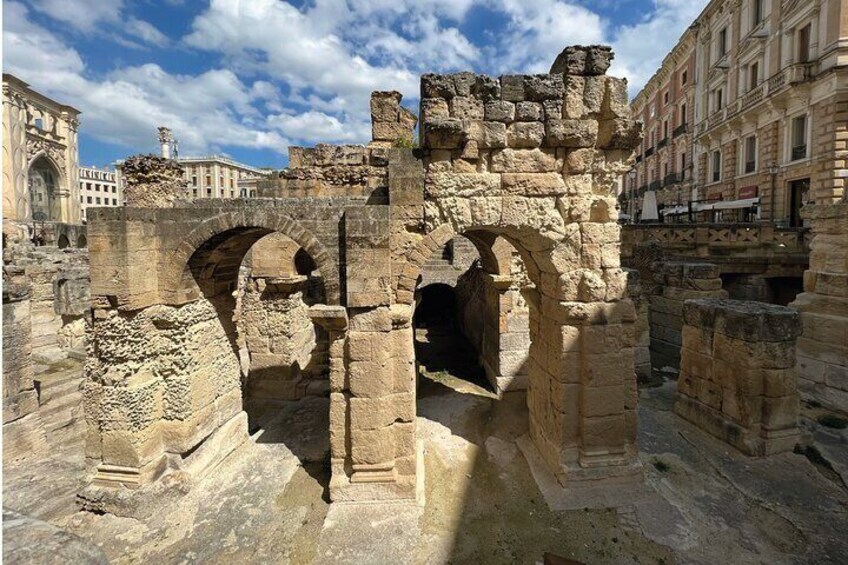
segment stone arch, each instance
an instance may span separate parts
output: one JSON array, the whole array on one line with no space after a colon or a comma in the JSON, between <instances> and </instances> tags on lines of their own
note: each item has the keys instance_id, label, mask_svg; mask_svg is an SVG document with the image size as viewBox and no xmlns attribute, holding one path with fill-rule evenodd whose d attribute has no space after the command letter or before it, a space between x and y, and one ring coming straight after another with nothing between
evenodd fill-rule
<instances>
[{"instance_id":1,"label":"stone arch","mask_svg":"<svg viewBox=\"0 0 848 565\"><path fill-rule=\"evenodd\" d=\"M77 247L79 248L83 248L87 247L87 239L85 234L80 234L77 239Z\"/></svg>"},{"instance_id":2,"label":"stone arch","mask_svg":"<svg viewBox=\"0 0 848 565\"><path fill-rule=\"evenodd\" d=\"M57 243L58 249L62 249L70 247L70 242L66 234L61 234L58 239Z\"/></svg>"},{"instance_id":3,"label":"stone arch","mask_svg":"<svg viewBox=\"0 0 848 565\"><path fill-rule=\"evenodd\" d=\"M45 151L38 151L28 163L27 172L28 183L27 190L29 206L29 216L36 221L49 221L58 220L61 216L57 194L58 190L63 184L64 175L61 168L51 156Z\"/></svg>"},{"instance_id":4,"label":"stone arch","mask_svg":"<svg viewBox=\"0 0 848 565\"><path fill-rule=\"evenodd\" d=\"M263 215L263 219L253 219L237 212L227 212L202 222L183 238L179 246L167 257L160 281L160 295L166 302L181 303L193 300L199 296L190 265L197 252L213 253L221 244L229 244L229 251L233 256L230 260L230 266L240 262L245 253L256 241L273 232L282 233L297 243L314 260L324 279L327 303L333 305L340 304L340 291L339 270L335 259L313 234L292 218L285 214ZM238 255L238 261L233 262L234 255Z\"/></svg>"}]
</instances>

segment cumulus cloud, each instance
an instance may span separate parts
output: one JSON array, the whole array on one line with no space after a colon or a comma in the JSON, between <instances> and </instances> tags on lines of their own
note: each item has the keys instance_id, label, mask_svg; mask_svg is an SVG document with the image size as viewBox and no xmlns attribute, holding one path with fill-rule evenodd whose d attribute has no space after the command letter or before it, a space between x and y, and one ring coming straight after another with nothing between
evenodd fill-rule
<instances>
[{"instance_id":1,"label":"cumulus cloud","mask_svg":"<svg viewBox=\"0 0 848 565\"><path fill-rule=\"evenodd\" d=\"M4 65L37 88L82 109L85 131L105 140L139 148L150 148L158 125L169 125L175 132L185 153L241 147L285 152L289 143L346 142L368 143L370 132L368 99L372 90L400 90L411 108L418 100L418 77L422 72L468 70L491 73L546 72L561 49L570 44L612 43L617 53L613 73L629 77L632 95L644 84L707 0L645 0L649 5L640 20L622 25L603 16L595 4L573 0L315 0L296 6L292 0L213 0L196 12L184 37L168 37L150 23L135 16L126 0L29 0L40 14L84 33L105 33L112 41L150 46L151 62L117 70L88 69L85 57L56 33L33 22L24 5L15 0L4 2ZM187 74L175 74L153 56L173 56L173 52L156 52L166 45L200 54L205 66ZM126 37L114 36L116 22Z\"/></svg>"}]
</instances>

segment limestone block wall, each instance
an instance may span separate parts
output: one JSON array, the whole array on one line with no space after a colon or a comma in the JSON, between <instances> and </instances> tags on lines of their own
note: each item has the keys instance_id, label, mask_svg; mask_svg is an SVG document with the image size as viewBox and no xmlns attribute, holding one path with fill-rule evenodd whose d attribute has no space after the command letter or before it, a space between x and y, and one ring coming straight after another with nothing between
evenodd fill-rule
<instances>
[{"instance_id":1,"label":"limestone block wall","mask_svg":"<svg viewBox=\"0 0 848 565\"><path fill-rule=\"evenodd\" d=\"M680 348L682 343L683 307L685 300L703 298L728 298L728 293L723 290L718 268L715 264L703 263L671 262L655 265L655 293L650 298L650 351L652 366L660 369L666 367L677 369L680 363Z\"/></svg>"},{"instance_id":2,"label":"limestone block wall","mask_svg":"<svg viewBox=\"0 0 848 565\"><path fill-rule=\"evenodd\" d=\"M848 413L848 242L848 201L838 204L807 206L803 209L803 214L811 223L813 234L810 256L810 269L804 273L804 290L790 306L800 312L803 328L802 334L798 339L798 369L800 388L803 395L831 408Z\"/></svg>"},{"instance_id":3,"label":"limestone block wall","mask_svg":"<svg viewBox=\"0 0 848 565\"><path fill-rule=\"evenodd\" d=\"M633 328L634 336L633 348L634 352L634 364L637 377L646 378L651 376L652 370L650 348L651 341L650 324L650 300L649 293L642 287L639 271L632 269L626 269L627 275L627 285L628 295L633 303L636 314L636 321Z\"/></svg>"},{"instance_id":4,"label":"limestone block wall","mask_svg":"<svg viewBox=\"0 0 848 565\"><path fill-rule=\"evenodd\" d=\"M245 393L247 398L257 399L296 400L308 394L321 395L328 391L327 334L319 327L315 327L309 315L309 305L305 299L307 276L291 276L287 278L267 278L251 276L247 281L236 313L239 336L244 339L249 357L249 366Z\"/></svg>"},{"instance_id":5,"label":"limestone block wall","mask_svg":"<svg viewBox=\"0 0 848 565\"><path fill-rule=\"evenodd\" d=\"M797 388L795 342L801 330L800 316L790 308L756 302L714 299L700 299L685 301L681 368L678 383L678 399L673 410L684 418L749 455L765 455L792 450L798 439L799 398Z\"/></svg>"},{"instance_id":6,"label":"limestone block wall","mask_svg":"<svg viewBox=\"0 0 848 565\"><path fill-rule=\"evenodd\" d=\"M15 421L36 411L38 407L38 395L34 385L32 353L30 292L29 285L21 269L4 268L3 277L3 425Z\"/></svg>"}]
</instances>

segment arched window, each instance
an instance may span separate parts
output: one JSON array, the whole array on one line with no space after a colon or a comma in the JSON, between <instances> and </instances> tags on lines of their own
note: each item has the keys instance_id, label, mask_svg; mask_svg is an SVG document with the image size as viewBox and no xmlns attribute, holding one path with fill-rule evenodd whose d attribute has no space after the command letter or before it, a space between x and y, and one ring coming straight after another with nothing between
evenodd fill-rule
<instances>
[{"instance_id":1,"label":"arched window","mask_svg":"<svg viewBox=\"0 0 848 565\"><path fill-rule=\"evenodd\" d=\"M31 166L28 177L30 204L32 212L31 218L35 221L48 221L58 219L54 209L55 192L58 184L59 175L55 168L44 156L37 158Z\"/></svg>"}]
</instances>

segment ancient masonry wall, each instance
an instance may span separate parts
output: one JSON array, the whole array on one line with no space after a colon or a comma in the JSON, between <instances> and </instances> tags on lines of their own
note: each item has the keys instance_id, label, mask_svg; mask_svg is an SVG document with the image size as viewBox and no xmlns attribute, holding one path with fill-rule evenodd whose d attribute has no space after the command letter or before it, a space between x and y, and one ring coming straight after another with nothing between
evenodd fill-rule
<instances>
[{"instance_id":1,"label":"ancient masonry wall","mask_svg":"<svg viewBox=\"0 0 848 565\"><path fill-rule=\"evenodd\" d=\"M626 269L627 275L627 285L628 295L633 303L636 313L636 320L634 324L634 365L637 378L648 379L652 373L652 369L650 347L651 343L650 320L650 298L648 292L641 283L639 271L632 269Z\"/></svg>"},{"instance_id":2,"label":"ancient masonry wall","mask_svg":"<svg viewBox=\"0 0 848 565\"><path fill-rule=\"evenodd\" d=\"M673 410L684 418L749 455L766 455L792 450L798 441L799 402L795 364L795 341L801 330L799 314L790 308L756 302L714 299L686 300L684 308L683 344L680 375L678 381L678 399Z\"/></svg>"},{"instance_id":3,"label":"ancient masonry wall","mask_svg":"<svg viewBox=\"0 0 848 565\"><path fill-rule=\"evenodd\" d=\"M803 331L797 342L799 385L803 395L831 408L848 413L848 243L848 201L838 204L807 206L803 208L803 215L810 220L813 234L810 257L810 269L804 273L804 290L790 306L800 312Z\"/></svg>"},{"instance_id":4,"label":"ancient masonry wall","mask_svg":"<svg viewBox=\"0 0 848 565\"><path fill-rule=\"evenodd\" d=\"M667 367L677 369L680 365L680 348L682 343L683 307L685 300L703 298L727 298L727 292L723 289L717 265L705 263L670 262L655 265L655 293L650 298L650 354L653 367L660 369Z\"/></svg>"}]
</instances>

